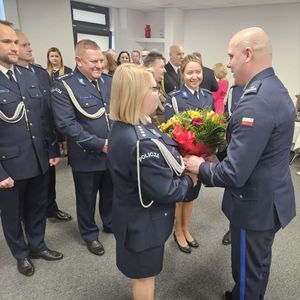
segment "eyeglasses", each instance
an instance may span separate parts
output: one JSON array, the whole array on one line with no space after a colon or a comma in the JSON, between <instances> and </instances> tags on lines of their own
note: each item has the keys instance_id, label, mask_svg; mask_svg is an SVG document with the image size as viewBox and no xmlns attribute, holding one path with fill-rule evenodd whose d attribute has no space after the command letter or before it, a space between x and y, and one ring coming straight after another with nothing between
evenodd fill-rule
<instances>
[{"instance_id":1,"label":"eyeglasses","mask_svg":"<svg viewBox=\"0 0 300 300\"><path fill-rule=\"evenodd\" d=\"M153 86L155 87L151 87L152 91L160 93L160 87L158 86Z\"/></svg>"}]
</instances>

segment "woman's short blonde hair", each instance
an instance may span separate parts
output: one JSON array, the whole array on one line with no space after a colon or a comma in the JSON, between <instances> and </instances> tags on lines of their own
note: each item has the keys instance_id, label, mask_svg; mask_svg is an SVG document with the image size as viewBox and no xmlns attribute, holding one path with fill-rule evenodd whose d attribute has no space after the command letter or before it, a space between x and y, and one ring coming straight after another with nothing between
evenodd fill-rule
<instances>
[{"instance_id":1,"label":"woman's short blonde hair","mask_svg":"<svg viewBox=\"0 0 300 300\"><path fill-rule=\"evenodd\" d=\"M221 63L218 63L214 65L213 70L217 79L220 79L218 80L225 78L227 74L227 70L225 66Z\"/></svg>"},{"instance_id":2,"label":"woman's short blonde hair","mask_svg":"<svg viewBox=\"0 0 300 300\"><path fill-rule=\"evenodd\" d=\"M141 65L125 63L120 65L116 70L113 77L110 107L110 118L115 121L118 120L129 124L136 125L141 123L146 124L149 122L143 111L143 103L146 96L152 86L153 75L144 67Z\"/></svg>"}]
</instances>

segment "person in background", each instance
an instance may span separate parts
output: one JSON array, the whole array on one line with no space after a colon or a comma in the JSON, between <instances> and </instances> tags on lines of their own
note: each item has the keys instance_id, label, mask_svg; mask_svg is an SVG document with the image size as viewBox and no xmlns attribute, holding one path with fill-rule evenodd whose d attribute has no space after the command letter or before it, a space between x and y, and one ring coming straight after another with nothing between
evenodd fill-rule
<instances>
[{"instance_id":1,"label":"person in background","mask_svg":"<svg viewBox=\"0 0 300 300\"><path fill-rule=\"evenodd\" d=\"M149 54L150 50L146 48L144 48L141 52L141 59L143 63L144 61L144 60L148 54Z\"/></svg>"},{"instance_id":2,"label":"person in background","mask_svg":"<svg viewBox=\"0 0 300 300\"><path fill-rule=\"evenodd\" d=\"M109 52L108 51L104 51L103 53L104 57L103 68L103 73L111 75L113 75L118 65L117 64L114 59L113 55Z\"/></svg>"},{"instance_id":3,"label":"person in background","mask_svg":"<svg viewBox=\"0 0 300 300\"><path fill-rule=\"evenodd\" d=\"M52 80L58 77L72 72L72 69L64 65L63 60L61 53L59 49L55 47L51 47L47 52L47 69L48 73Z\"/></svg>"},{"instance_id":4,"label":"person in background","mask_svg":"<svg viewBox=\"0 0 300 300\"><path fill-rule=\"evenodd\" d=\"M132 63L139 64L140 64L140 52L137 50L133 50L131 53L131 55Z\"/></svg>"},{"instance_id":5,"label":"person in background","mask_svg":"<svg viewBox=\"0 0 300 300\"><path fill-rule=\"evenodd\" d=\"M170 46L169 53L169 61L165 66L166 72L164 76L164 79L165 91L167 94L175 90L179 90L181 86L181 74L180 67L184 57L184 50L182 46L177 44Z\"/></svg>"},{"instance_id":6,"label":"person in background","mask_svg":"<svg viewBox=\"0 0 300 300\"><path fill-rule=\"evenodd\" d=\"M202 89L206 89L212 92L214 92L218 90L218 84L214 74L214 72L213 70L209 68L204 66L201 53L197 52L193 52L192 54L197 56L201 61L202 62L203 76L203 80L200 86Z\"/></svg>"},{"instance_id":7,"label":"person in background","mask_svg":"<svg viewBox=\"0 0 300 300\"><path fill-rule=\"evenodd\" d=\"M166 94L164 90L164 75L166 71L165 68L165 59L161 53L153 51L151 51L147 56L144 61L144 65L147 69L151 71L157 84L159 88L159 97L158 108L157 108L155 113L151 116L153 123L157 125L158 126L163 122L164 118L164 107L166 96Z\"/></svg>"},{"instance_id":8,"label":"person in background","mask_svg":"<svg viewBox=\"0 0 300 300\"><path fill-rule=\"evenodd\" d=\"M184 159L188 170L198 175L198 179L208 186L214 186L225 187L222 206L223 211L230 222L232 274L235 284L232 290L225 292L224 299L229 300L246 299L257 300L264 299L270 272L273 241L278 230L285 227L296 215L295 196L289 165L289 158L294 129L295 111L294 104L286 89L275 74L272 64L272 45L270 39L264 30L258 27L252 27L243 30L235 34L230 41L228 48L229 62L227 66L232 71L235 85L245 86L243 94L229 121L227 133L228 144L227 155L221 162L205 162L203 158L191 156Z\"/></svg>"},{"instance_id":9,"label":"person in background","mask_svg":"<svg viewBox=\"0 0 300 300\"><path fill-rule=\"evenodd\" d=\"M49 165L56 165L59 161L59 149L56 143L50 123L49 108L40 89L38 80L34 73L26 68L17 65L19 52L18 37L12 27L12 23L5 21L0 21L0 113L0 205L2 228L8 246L17 263L17 268L20 273L26 276L33 276L35 269L31 259L43 259L49 261L59 260L63 258L63 254L48 248L45 241L47 192L49 183L48 172Z\"/></svg>"},{"instance_id":10,"label":"person in background","mask_svg":"<svg viewBox=\"0 0 300 300\"><path fill-rule=\"evenodd\" d=\"M95 255L102 256L105 251L99 240L99 229L95 220L95 212L98 193L99 195L99 210L104 232L111 233L111 213L113 188L110 174L107 168L106 155L108 148L108 134L111 126L108 114L111 86L111 75L102 74L102 70L104 58L101 50L97 43L91 40L83 39L76 44L75 50L76 68L73 72L60 77L55 80L52 87L52 103L54 118L57 128L67 138L68 146L68 157L72 170L76 195L77 218L80 235L85 242L88 250Z\"/></svg>"},{"instance_id":11,"label":"person in background","mask_svg":"<svg viewBox=\"0 0 300 300\"><path fill-rule=\"evenodd\" d=\"M132 292L134 300L154 300L155 286L155 278L162 270L165 243L171 233L174 221L175 201L183 201L189 192L196 183L195 178L183 173L181 158L178 152L176 143L151 123L149 116L155 112L159 99L158 86L151 73L142 66L134 64L125 64L118 67L113 79L110 115L113 123L109 138L108 166L112 176L114 186L113 215L112 223L114 235L116 239L116 263L118 268L123 274L132 279Z\"/></svg>"},{"instance_id":12,"label":"person in background","mask_svg":"<svg viewBox=\"0 0 300 300\"><path fill-rule=\"evenodd\" d=\"M191 109L213 108L213 99L210 91L201 89L200 86L203 78L201 61L196 55L187 55L183 60L181 64L181 68L183 83L184 83L180 90L170 93L167 97L165 107L165 119L166 121L171 118L174 114ZM193 202L198 196L200 189L200 182L186 198L184 202L176 203L175 226L174 238L180 250L185 253L191 253L192 251L191 247L195 248L199 247L199 243L192 236L189 229L189 225L192 214Z\"/></svg>"},{"instance_id":13,"label":"person in background","mask_svg":"<svg viewBox=\"0 0 300 300\"><path fill-rule=\"evenodd\" d=\"M117 60L117 64L120 65L124 63L130 63L130 56L129 52L125 51L121 51L118 56Z\"/></svg>"},{"instance_id":14,"label":"person in background","mask_svg":"<svg viewBox=\"0 0 300 300\"><path fill-rule=\"evenodd\" d=\"M117 54L115 50L110 48L110 50L109 48L106 52L111 54L113 57L113 58L115 61L116 63L117 58Z\"/></svg>"},{"instance_id":15,"label":"person in background","mask_svg":"<svg viewBox=\"0 0 300 300\"><path fill-rule=\"evenodd\" d=\"M27 38L24 33L19 30L15 30L19 41L19 51L18 64L30 70L35 74L37 78L42 92L50 111L51 107L51 98L50 91L51 81L47 71L40 66L31 63L32 59L32 51L31 46ZM55 165L49 167L49 182L48 195L47 212L46 214L48 218L55 218L60 221L69 221L73 218L69 214L59 209L56 200L56 191L55 187L56 183L56 178Z\"/></svg>"},{"instance_id":16,"label":"person in background","mask_svg":"<svg viewBox=\"0 0 300 300\"><path fill-rule=\"evenodd\" d=\"M213 93L214 104L215 108L215 112L219 114L224 114L224 100L226 96L228 89L229 83L226 77L227 73L226 67L221 63L218 63L214 65L213 70L218 83L218 90L214 92Z\"/></svg>"}]
</instances>

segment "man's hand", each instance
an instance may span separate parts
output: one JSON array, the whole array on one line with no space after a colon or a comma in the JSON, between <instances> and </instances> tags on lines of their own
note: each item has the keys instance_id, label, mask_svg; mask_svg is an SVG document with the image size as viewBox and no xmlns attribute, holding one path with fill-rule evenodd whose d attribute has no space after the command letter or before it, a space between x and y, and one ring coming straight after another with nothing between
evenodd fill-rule
<instances>
[{"instance_id":1,"label":"man's hand","mask_svg":"<svg viewBox=\"0 0 300 300\"><path fill-rule=\"evenodd\" d=\"M105 139L105 142L103 147L102 152L107 153L108 151L108 139Z\"/></svg>"},{"instance_id":2,"label":"man's hand","mask_svg":"<svg viewBox=\"0 0 300 300\"><path fill-rule=\"evenodd\" d=\"M10 188L14 187L14 180L10 177L6 178L5 180L1 181L0 182L0 189L6 188Z\"/></svg>"},{"instance_id":3,"label":"man's hand","mask_svg":"<svg viewBox=\"0 0 300 300\"><path fill-rule=\"evenodd\" d=\"M64 142L60 142L59 145L60 151L62 155L67 156L68 152L67 142L65 140Z\"/></svg>"},{"instance_id":4,"label":"man's hand","mask_svg":"<svg viewBox=\"0 0 300 300\"><path fill-rule=\"evenodd\" d=\"M201 157L198 157L193 155L191 156L186 156L183 158L185 165L187 171L194 174L198 174L199 172L199 168L202 163L206 161Z\"/></svg>"},{"instance_id":5,"label":"man's hand","mask_svg":"<svg viewBox=\"0 0 300 300\"><path fill-rule=\"evenodd\" d=\"M50 158L49 161L49 165L51 166L55 166L59 163L60 159L59 157L54 157L56 158Z\"/></svg>"}]
</instances>

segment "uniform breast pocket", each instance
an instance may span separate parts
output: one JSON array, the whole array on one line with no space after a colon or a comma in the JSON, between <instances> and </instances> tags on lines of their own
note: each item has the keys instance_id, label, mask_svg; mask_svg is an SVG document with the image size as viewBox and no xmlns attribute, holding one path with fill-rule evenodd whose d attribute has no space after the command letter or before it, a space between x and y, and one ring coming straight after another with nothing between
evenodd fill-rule
<instances>
[{"instance_id":1,"label":"uniform breast pocket","mask_svg":"<svg viewBox=\"0 0 300 300\"><path fill-rule=\"evenodd\" d=\"M29 93L31 98L42 98L43 96L39 88L35 87L36 86L32 86L28 89L28 93Z\"/></svg>"},{"instance_id":2,"label":"uniform breast pocket","mask_svg":"<svg viewBox=\"0 0 300 300\"><path fill-rule=\"evenodd\" d=\"M8 117L12 117L13 116L20 101L19 100L16 94L15 96L10 93L5 94L7 95L0 95L0 111L5 115Z\"/></svg>"},{"instance_id":3,"label":"uniform breast pocket","mask_svg":"<svg viewBox=\"0 0 300 300\"><path fill-rule=\"evenodd\" d=\"M81 99L79 103L82 108L86 111L90 113L94 113L95 112L101 107L99 107L99 103L96 98L92 98L88 99Z\"/></svg>"}]
</instances>

